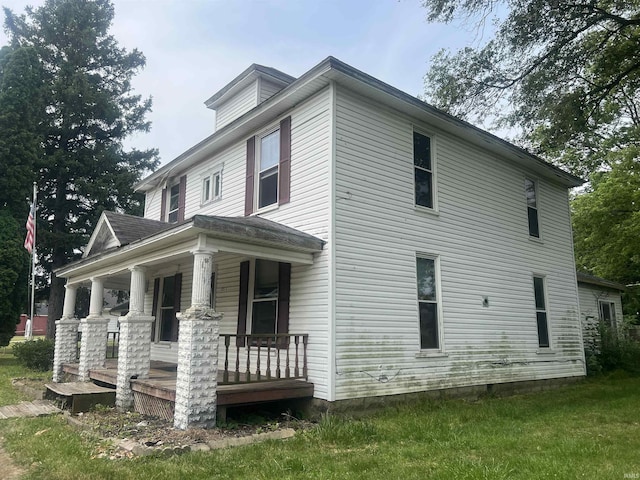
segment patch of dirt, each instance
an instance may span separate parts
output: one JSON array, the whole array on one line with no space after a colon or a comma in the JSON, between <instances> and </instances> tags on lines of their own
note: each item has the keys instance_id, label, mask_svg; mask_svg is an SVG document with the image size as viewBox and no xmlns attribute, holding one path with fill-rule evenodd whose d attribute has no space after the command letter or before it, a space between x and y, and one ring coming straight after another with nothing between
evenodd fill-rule
<instances>
[{"instance_id":1,"label":"patch of dirt","mask_svg":"<svg viewBox=\"0 0 640 480\"><path fill-rule=\"evenodd\" d=\"M232 420L226 425L212 429L195 429L181 430L174 428L172 423L158 418L147 416L134 412L120 412L113 408L102 408L98 410L78 414L73 416L74 424L84 430L83 434L89 434L105 440L130 440L139 445L160 450L170 447L185 447L197 444L206 444L228 438L247 437L257 433L264 433L289 428L296 430L307 429L314 425L313 422L300 420L285 414L279 420L251 419L245 423ZM99 457L107 457L113 459L134 456L131 452L120 449L116 446L116 442L101 442L94 456Z\"/></svg>"},{"instance_id":2,"label":"patch of dirt","mask_svg":"<svg viewBox=\"0 0 640 480\"><path fill-rule=\"evenodd\" d=\"M2 467L2 480L16 480L20 478L25 472L22 468L18 467L13 461L11 457L4 451L1 444L4 439L0 438L0 464Z\"/></svg>"}]
</instances>

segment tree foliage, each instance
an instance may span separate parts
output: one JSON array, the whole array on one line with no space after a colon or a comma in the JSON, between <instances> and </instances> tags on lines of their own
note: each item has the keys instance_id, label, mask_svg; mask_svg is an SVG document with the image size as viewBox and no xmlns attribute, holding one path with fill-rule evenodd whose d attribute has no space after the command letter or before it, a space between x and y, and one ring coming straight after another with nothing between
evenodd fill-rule
<instances>
[{"instance_id":1,"label":"tree foliage","mask_svg":"<svg viewBox=\"0 0 640 480\"><path fill-rule=\"evenodd\" d=\"M576 262L579 269L625 284L640 283L640 165L637 160L640 155L640 148L628 148L621 154L616 154L617 160L611 162L614 166L608 171L596 172L590 176L591 183L587 192L577 196L572 202L572 214L573 220ZM640 308L637 292L630 290L623 303L626 313L636 315Z\"/></svg>"},{"instance_id":2,"label":"tree foliage","mask_svg":"<svg viewBox=\"0 0 640 480\"><path fill-rule=\"evenodd\" d=\"M109 0L47 0L43 6L35 9L28 6L24 15L18 15L5 8L5 27L10 36L13 51L35 52L43 77L40 93L44 101L38 122L41 126L39 160L36 166L40 193L38 241L40 260L50 271L63 265L78 256L102 210L123 210L129 212L139 209L141 199L132 193L132 186L144 173L157 165L156 151L125 150L122 142L131 134L148 131L150 124L144 119L151 107L151 101L133 93L131 82L133 77L145 64L144 56L137 49L129 52L119 46L116 39L108 33L114 17L114 8ZM56 320L62 313L63 282L52 274L48 317ZM49 322L48 335L53 335L53 322Z\"/></svg>"},{"instance_id":3,"label":"tree foliage","mask_svg":"<svg viewBox=\"0 0 640 480\"><path fill-rule=\"evenodd\" d=\"M499 22L495 37L479 48L465 48L453 54L445 50L438 53L425 79L427 97L435 105L457 116L477 121L492 114L501 125L522 128L527 145L558 161L577 174L586 175L604 165L610 166L604 152L640 144L640 0L579 0L568 2L553 0L431 0L423 2L430 20L449 22L456 18L474 16L481 21L491 18ZM499 15L505 8L509 11L500 22Z\"/></svg>"},{"instance_id":4,"label":"tree foliage","mask_svg":"<svg viewBox=\"0 0 640 480\"><path fill-rule=\"evenodd\" d=\"M6 208L0 208L0 215L0 258L0 346L6 346L15 334L16 326L19 321L20 315L27 302L27 280L29 268L29 257L23 246L23 237L20 225L13 217L10 211Z\"/></svg>"}]
</instances>

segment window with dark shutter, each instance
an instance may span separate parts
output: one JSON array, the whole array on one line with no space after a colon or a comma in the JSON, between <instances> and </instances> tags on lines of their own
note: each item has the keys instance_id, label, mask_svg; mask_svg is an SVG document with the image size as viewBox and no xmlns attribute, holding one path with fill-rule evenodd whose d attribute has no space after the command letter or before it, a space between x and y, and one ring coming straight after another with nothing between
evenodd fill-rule
<instances>
[{"instance_id":1,"label":"window with dark shutter","mask_svg":"<svg viewBox=\"0 0 640 480\"><path fill-rule=\"evenodd\" d=\"M163 187L161 194L161 201L160 216L160 220L162 221L166 221L166 217L167 197L167 189Z\"/></svg>"},{"instance_id":2,"label":"window with dark shutter","mask_svg":"<svg viewBox=\"0 0 640 480\"><path fill-rule=\"evenodd\" d=\"M151 339L152 343L156 341L156 330L157 310L159 294L160 286L160 278L156 278L154 281L154 285L152 305L152 315L155 319L152 324Z\"/></svg>"},{"instance_id":3,"label":"window with dark shutter","mask_svg":"<svg viewBox=\"0 0 640 480\"><path fill-rule=\"evenodd\" d=\"M279 178L278 201L279 204L284 204L290 202L290 175L291 153L291 117L289 116L282 120L280 124L280 148L279 171Z\"/></svg>"},{"instance_id":4,"label":"window with dark shutter","mask_svg":"<svg viewBox=\"0 0 640 480\"><path fill-rule=\"evenodd\" d=\"M185 220L186 192L186 183L187 177L185 175L180 178L179 185L178 204L177 221L179 222Z\"/></svg>"},{"instance_id":5,"label":"window with dark shutter","mask_svg":"<svg viewBox=\"0 0 640 480\"><path fill-rule=\"evenodd\" d=\"M252 137L247 140L246 167L245 196L245 216L249 216L253 213L254 195L254 181L255 159L255 137Z\"/></svg>"},{"instance_id":6,"label":"window with dark shutter","mask_svg":"<svg viewBox=\"0 0 640 480\"><path fill-rule=\"evenodd\" d=\"M279 128L257 137L253 137L247 140L246 178L245 185L245 216L251 215L255 211L276 204L284 204L290 202L291 152L291 117L287 117L280 122Z\"/></svg>"},{"instance_id":7,"label":"window with dark shutter","mask_svg":"<svg viewBox=\"0 0 640 480\"><path fill-rule=\"evenodd\" d=\"M239 278L240 276L239 295L238 317L237 332L237 346L245 346L245 340L242 336L246 334L246 329L248 305L249 274L250 265L249 261L240 262L240 271Z\"/></svg>"}]
</instances>

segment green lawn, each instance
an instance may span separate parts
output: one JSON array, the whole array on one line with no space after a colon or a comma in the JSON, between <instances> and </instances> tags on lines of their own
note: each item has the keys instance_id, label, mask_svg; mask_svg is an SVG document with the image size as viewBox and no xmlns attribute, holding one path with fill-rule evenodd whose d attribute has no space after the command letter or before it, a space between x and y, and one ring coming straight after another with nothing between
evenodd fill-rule
<instances>
[{"instance_id":1,"label":"green lawn","mask_svg":"<svg viewBox=\"0 0 640 480\"><path fill-rule=\"evenodd\" d=\"M0 435L5 438L4 445L20 465L28 469L27 479L204 479L227 478L267 479L330 478L395 479L625 479L640 474L640 378L619 374L547 392L508 398L489 398L473 403L459 401L427 402L394 408L361 420L348 421L329 416L317 428L300 433L294 439L206 453L192 453L170 458L142 458L126 460L91 459L98 441L69 428L61 417L0 421ZM0 356L0 378L8 377L7 371L17 370L6 356ZM8 382L1 380L0 387L4 391Z\"/></svg>"}]
</instances>

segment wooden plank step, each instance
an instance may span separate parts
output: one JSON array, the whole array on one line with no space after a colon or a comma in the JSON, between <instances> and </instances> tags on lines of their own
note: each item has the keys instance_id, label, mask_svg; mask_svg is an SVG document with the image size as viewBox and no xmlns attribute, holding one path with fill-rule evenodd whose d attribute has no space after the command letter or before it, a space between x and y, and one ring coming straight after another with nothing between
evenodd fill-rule
<instances>
[{"instance_id":1,"label":"wooden plank step","mask_svg":"<svg viewBox=\"0 0 640 480\"><path fill-rule=\"evenodd\" d=\"M32 402L22 402L16 405L11 405L0 407L0 419L20 417L31 417L55 414L62 411L50 401L37 400Z\"/></svg>"},{"instance_id":2,"label":"wooden plank step","mask_svg":"<svg viewBox=\"0 0 640 480\"><path fill-rule=\"evenodd\" d=\"M72 382L68 383L51 383L45 385L46 389L45 397L49 399L62 401L64 404L69 406L72 413L84 412L89 410L98 404L110 406L115 404L115 389L103 387L87 382Z\"/></svg>"}]
</instances>

